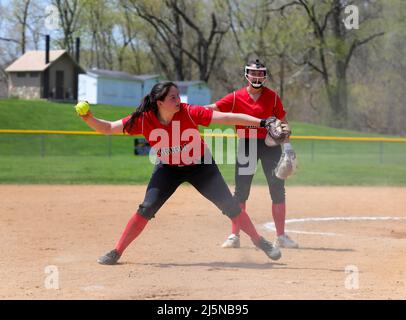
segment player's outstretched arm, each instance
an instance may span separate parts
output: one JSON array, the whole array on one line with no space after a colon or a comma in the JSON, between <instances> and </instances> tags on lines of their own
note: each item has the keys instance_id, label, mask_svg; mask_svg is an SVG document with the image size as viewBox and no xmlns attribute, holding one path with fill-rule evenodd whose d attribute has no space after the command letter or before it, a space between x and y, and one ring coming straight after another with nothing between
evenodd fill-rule
<instances>
[{"instance_id":1,"label":"player's outstretched arm","mask_svg":"<svg viewBox=\"0 0 406 320\"><path fill-rule=\"evenodd\" d=\"M264 124L262 120L258 118L249 115L236 113L226 113L215 111L214 110L211 123L216 124L234 125L251 126L258 126L256 127L265 126L262 124Z\"/></svg>"},{"instance_id":2,"label":"player's outstretched arm","mask_svg":"<svg viewBox=\"0 0 406 320\"><path fill-rule=\"evenodd\" d=\"M215 104L205 105L204 107L213 109L215 111L220 111L216 104L214 103Z\"/></svg>"},{"instance_id":3,"label":"player's outstretched arm","mask_svg":"<svg viewBox=\"0 0 406 320\"><path fill-rule=\"evenodd\" d=\"M116 134L122 133L123 127L122 120L114 121L113 122L105 120L95 118L90 110L90 104L86 101L81 101L74 107L77 113L87 124L91 128L97 132L107 135Z\"/></svg>"}]
</instances>

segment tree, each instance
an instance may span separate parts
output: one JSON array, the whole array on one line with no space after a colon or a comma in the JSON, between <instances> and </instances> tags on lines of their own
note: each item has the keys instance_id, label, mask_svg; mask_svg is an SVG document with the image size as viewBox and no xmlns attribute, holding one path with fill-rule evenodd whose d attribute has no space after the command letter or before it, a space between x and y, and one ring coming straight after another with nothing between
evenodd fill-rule
<instances>
[{"instance_id":1,"label":"tree","mask_svg":"<svg viewBox=\"0 0 406 320\"><path fill-rule=\"evenodd\" d=\"M123 6L120 6L120 19L119 23L120 37L121 41L120 45L116 44L118 47L117 57L118 61L118 66L119 70L124 70L124 64L126 56L126 52L128 48L132 48L135 52L134 48L133 43L137 38L138 32L136 31L137 21L131 17L127 11ZM138 67L138 72L140 72L140 68L139 63L137 63Z\"/></svg>"},{"instance_id":2,"label":"tree","mask_svg":"<svg viewBox=\"0 0 406 320\"><path fill-rule=\"evenodd\" d=\"M150 25L156 34L156 38L151 34L146 40L159 67L166 75L169 78L175 77L176 80L184 80L184 55L183 51L184 39L183 25L180 19L179 14L167 7L167 1L164 5L157 2L130 0L128 1L122 1L123 6L132 14L138 16ZM165 58L168 54L173 63L173 68L168 65ZM148 29L144 31L148 33Z\"/></svg>"},{"instance_id":3,"label":"tree","mask_svg":"<svg viewBox=\"0 0 406 320\"><path fill-rule=\"evenodd\" d=\"M20 53L23 54L26 52L27 38L26 34L27 30L28 20L31 0L14 0L11 5L12 15L7 17L11 24L14 25L17 30L17 36L13 37L7 36L8 37L0 36L0 40L8 42L18 44Z\"/></svg>"},{"instance_id":4,"label":"tree","mask_svg":"<svg viewBox=\"0 0 406 320\"><path fill-rule=\"evenodd\" d=\"M354 54L349 75L351 80L350 93L350 110L351 126L363 131L377 132L395 134L405 134L406 110L404 84L406 80L406 45L404 40L406 36L406 3L402 0L386 0L383 5L382 15L391 19L385 19L381 26L387 31L384 36L378 38L369 45L359 48Z\"/></svg>"},{"instance_id":5,"label":"tree","mask_svg":"<svg viewBox=\"0 0 406 320\"><path fill-rule=\"evenodd\" d=\"M60 43L63 48L68 51L69 54L74 55L74 35L78 28L79 15L81 11L79 0L52 0L52 4L55 5L58 10L60 19L60 24L62 29L63 35L62 41Z\"/></svg>"},{"instance_id":6,"label":"tree","mask_svg":"<svg viewBox=\"0 0 406 320\"><path fill-rule=\"evenodd\" d=\"M48 18L48 16L43 7L43 3L34 1L32 1L30 5L30 9L28 18L27 27L29 32L30 38L30 46L35 50L39 50L44 38L46 32L47 34L48 32L44 30L44 20Z\"/></svg>"},{"instance_id":7,"label":"tree","mask_svg":"<svg viewBox=\"0 0 406 320\"><path fill-rule=\"evenodd\" d=\"M190 61L197 67L199 80L208 81L215 65L219 48L224 36L227 32L229 27L227 23L219 23L216 12L216 6L222 6L220 0L211 5L214 7L210 14L210 22L206 23L199 21L197 11L201 11L208 8L208 2L203 3L196 1L192 4L183 0L166 0L162 5L156 2L150 1L129 0L123 2L126 8L140 17L150 25L156 33L156 37L149 38L147 41L152 52L161 69L170 77L172 68L174 69L174 75L177 80L184 80L186 72L191 69L186 62ZM168 65L164 58L167 52L174 65L172 66Z\"/></svg>"},{"instance_id":8,"label":"tree","mask_svg":"<svg viewBox=\"0 0 406 320\"><path fill-rule=\"evenodd\" d=\"M207 36L205 35L206 31L204 27L197 23L193 17L187 15L183 9L179 4L177 0L167 0L166 4L173 9L195 33L197 40L195 43L195 50L191 50L183 48L180 49L198 66L199 74L199 79L207 82L209 79L217 58L217 55L222 41L230 26L228 22L226 22L220 25L214 9L210 15L210 28ZM219 2L219 7L225 9Z\"/></svg>"},{"instance_id":9,"label":"tree","mask_svg":"<svg viewBox=\"0 0 406 320\"><path fill-rule=\"evenodd\" d=\"M24 54L26 50L26 38L27 22L30 5L31 0L22 0L24 1L20 1L16 2L16 9L15 16L19 23L21 29L20 30L20 37L21 53Z\"/></svg>"},{"instance_id":10,"label":"tree","mask_svg":"<svg viewBox=\"0 0 406 320\"><path fill-rule=\"evenodd\" d=\"M383 35L383 31L373 25L374 20L381 18L379 14L381 7L380 3L377 3L366 0L350 1L338 0L323 0L319 1L311 0L297 0L288 3L274 10L280 11L282 13L292 6L298 6L303 9L307 17L309 24L312 28L313 40L309 45L300 64L306 64L322 76L328 99L333 115L332 124L336 126L342 126L348 119L348 87L347 74L351 59L358 48ZM343 22L345 16L344 12L346 5L352 5L357 4L358 8L362 6L361 18L359 24L360 28L360 32L354 32L354 30L348 30Z\"/></svg>"}]
</instances>

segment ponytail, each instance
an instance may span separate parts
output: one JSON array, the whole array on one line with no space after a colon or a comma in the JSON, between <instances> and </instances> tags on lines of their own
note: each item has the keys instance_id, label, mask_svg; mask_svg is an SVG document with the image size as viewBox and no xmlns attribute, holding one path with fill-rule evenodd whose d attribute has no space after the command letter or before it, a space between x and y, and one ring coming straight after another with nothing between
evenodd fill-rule
<instances>
[{"instance_id":1,"label":"ponytail","mask_svg":"<svg viewBox=\"0 0 406 320\"><path fill-rule=\"evenodd\" d=\"M123 133L125 133L125 131L129 132L132 130L134 123L135 119L139 117L142 113L147 112L151 110L153 110L156 115L158 110L157 106L156 101L152 102L151 100L150 94L147 94L143 99L141 103L138 107L132 114L130 118L126 123L123 128Z\"/></svg>"},{"instance_id":2,"label":"ponytail","mask_svg":"<svg viewBox=\"0 0 406 320\"><path fill-rule=\"evenodd\" d=\"M145 112L153 111L156 116L158 115L158 108L157 101L163 101L166 97L168 93L170 88L173 86L177 88L176 84L172 82L165 82L161 83L158 83L153 86L150 93L143 97L141 104L138 107L132 114L130 118L126 123L123 128L123 133L127 132L131 132L135 119L137 118Z\"/></svg>"}]
</instances>

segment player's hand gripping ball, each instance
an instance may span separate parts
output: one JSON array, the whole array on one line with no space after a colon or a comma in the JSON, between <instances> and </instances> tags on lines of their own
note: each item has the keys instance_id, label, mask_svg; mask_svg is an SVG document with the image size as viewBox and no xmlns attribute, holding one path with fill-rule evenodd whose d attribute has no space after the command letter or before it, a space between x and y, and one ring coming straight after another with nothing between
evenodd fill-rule
<instances>
[{"instance_id":1,"label":"player's hand gripping ball","mask_svg":"<svg viewBox=\"0 0 406 320\"><path fill-rule=\"evenodd\" d=\"M78 115L83 116L87 115L90 109L90 106L88 102L86 101L81 101L76 104L75 109Z\"/></svg>"}]
</instances>

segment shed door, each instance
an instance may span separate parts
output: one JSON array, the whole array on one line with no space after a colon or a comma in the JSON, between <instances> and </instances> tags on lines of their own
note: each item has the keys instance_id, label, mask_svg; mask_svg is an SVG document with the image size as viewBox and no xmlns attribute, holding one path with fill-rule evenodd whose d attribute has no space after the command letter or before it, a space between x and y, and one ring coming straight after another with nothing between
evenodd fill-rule
<instances>
[{"instance_id":1,"label":"shed door","mask_svg":"<svg viewBox=\"0 0 406 320\"><path fill-rule=\"evenodd\" d=\"M56 99L63 99L64 97L64 71L56 71Z\"/></svg>"}]
</instances>

